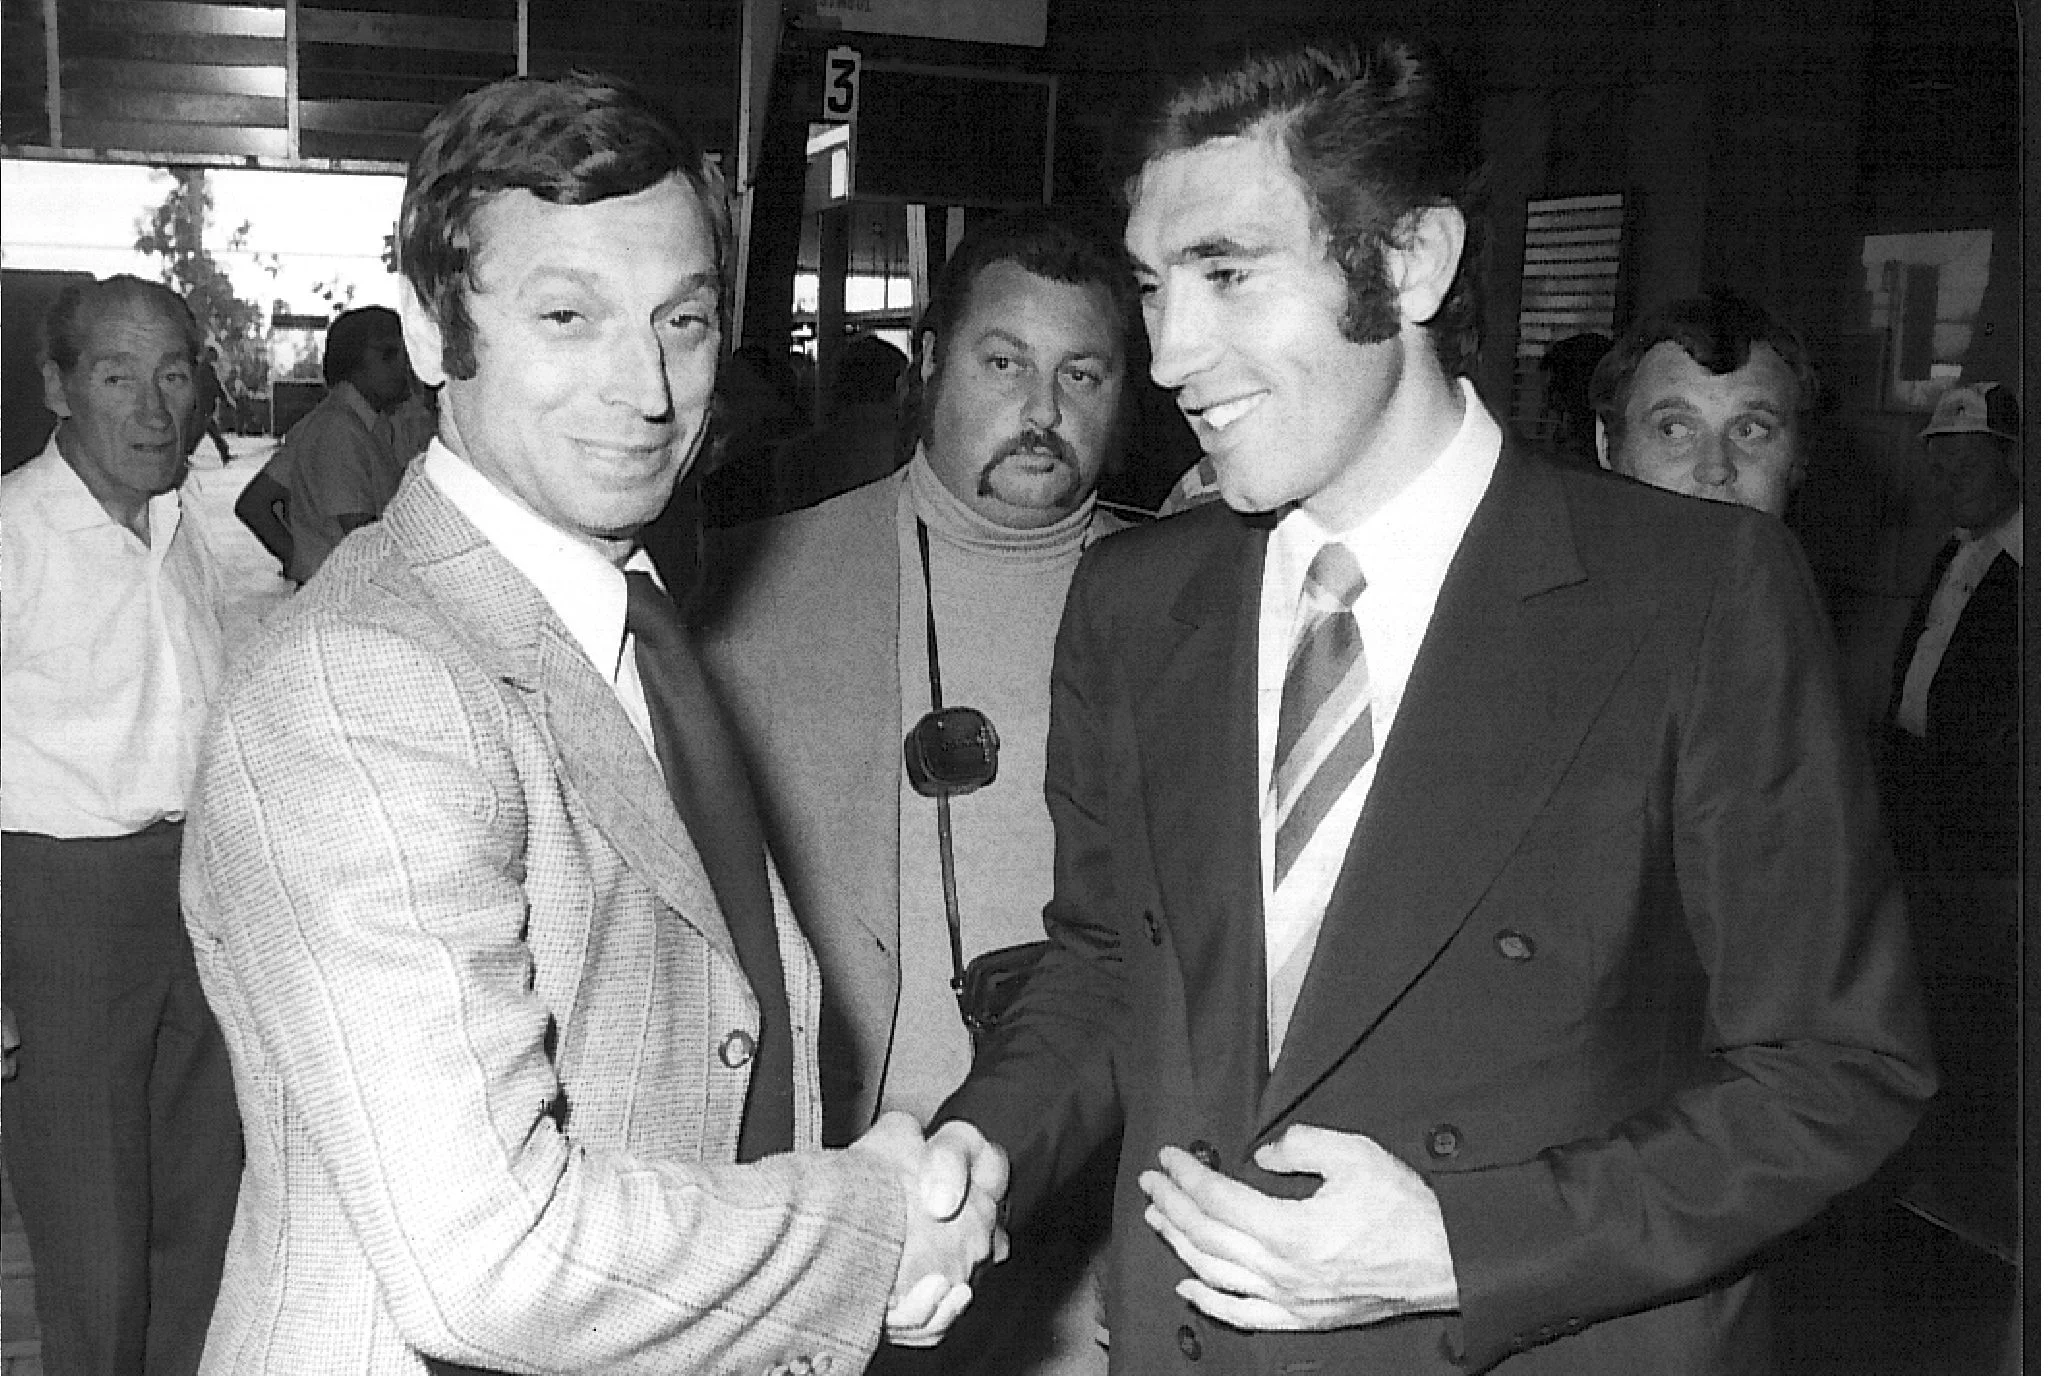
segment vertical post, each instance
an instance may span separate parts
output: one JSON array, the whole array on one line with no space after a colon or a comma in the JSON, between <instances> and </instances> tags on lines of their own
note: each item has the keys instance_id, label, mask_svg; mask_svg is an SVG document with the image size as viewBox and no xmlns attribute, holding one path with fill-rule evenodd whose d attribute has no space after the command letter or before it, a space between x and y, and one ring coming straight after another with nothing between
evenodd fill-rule
<instances>
[{"instance_id":1,"label":"vertical post","mask_svg":"<svg viewBox=\"0 0 2048 1376\"><path fill-rule=\"evenodd\" d=\"M820 211L817 365L812 405L813 423L821 423L827 380L835 376L844 343L845 325L845 290L849 255L851 204L839 204Z\"/></svg>"},{"instance_id":2,"label":"vertical post","mask_svg":"<svg viewBox=\"0 0 2048 1376\"><path fill-rule=\"evenodd\" d=\"M51 142L54 148L64 148L63 128L61 56L58 21L58 0L43 0L44 49L46 84L45 102Z\"/></svg>"},{"instance_id":3,"label":"vertical post","mask_svg":"<svg viewBox=\"0 0 2048 1376\"><path fill-rule=\"evenodd\" d=\"M906 203L904 208L906 239L908 251L908 270L911 283L913 321L921 317L929 301L930 269L927 234L926 206L921 203Z\"/></svg>"},{"instance_id":4,"label":"vertical post","mask_svg":"<svg viewBox=\"0 0 2048 1376\"><path fill-rule=\"evenodd\" d=\"M286 153L288 158L297 159L301 153L301 140L299 10L298 0L285 0L285 89L287 121Z\"/></svg>"},{"instance_id":5,"label":"vertical post","mask_svg":"<svg viewBox=\"0 0 2048 1376\"><path fill-rule=\"evenodd\" d=\"M775 60L779 47L781 18L779 0L742 0L738 82L738 131L735 177L729 189L734 205L736 260L733 275L735 293L730 316L730 346L744 338L753 221L756 204L755 185L759 170Z\"/></svg>"},{"instance_id":6,"label":"vertical post","mask_svg":"<svg viewBox=\"0 0 2048 1376\"><path fill-rule=\"evenodd\" d=\"M515 48L516 76L530 76L530 0L518 0L516 9Z\"/></svg>"}]
</instances>

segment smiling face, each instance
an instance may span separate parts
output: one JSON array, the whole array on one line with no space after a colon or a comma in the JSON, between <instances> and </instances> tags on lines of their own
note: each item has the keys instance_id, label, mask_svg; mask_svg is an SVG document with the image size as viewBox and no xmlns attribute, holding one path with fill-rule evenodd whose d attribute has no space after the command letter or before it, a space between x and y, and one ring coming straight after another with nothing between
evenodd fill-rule
<instances>
[{"instance_id":1,"label":"smiling face","mask_svg":"<svg viewBox=\"0 0 2048 1376\"><path fill-rule=\"evenodd\" d=\"M180 325L146 299L115 298L98 310L86 325L78 361L68 372L51 362L44 363L45 402L63 420L57 436L60 452L95 497L119 520L129 521L152 496L178 488L187 471L186 433L195 423L196 374L190 344Z\"/></svg>"},{"instance_id":2,"label":"smiling face","mask_svg":"<svg viewBox=\"0 0 2048 1376\"><path fill-rule=\"evenodd\" d=\"M1213 466L1224 501L1239 511L1264 511L1299 502L1330 530L1348 529L1414 476L1454 433L1460 404L1441 374L1422 324L1435 314L1455 270L1463 229L1452 210L1417 238L1418 249L1387 255L1402 325L1395 337L1376 343L1354 343L1340 331L1347 306L1346 280L1329 256L1302 186L1271 137L1223 137L1153 159L1140 173L1125 242L1136 263L1155 381L1173 392Z\"/></svg>"},{"instance_id":3,"label":"smiling face","mask_svg":"<svg viewBox=\"0 0 2048 1376\"><path fill-rule=\"evenodd\" d=\"M408 346L429 385L442 384L443 438L495 485L561 530L592 542L610 556L621 557L638 530L662 510L702 441L719 355L719 276L712 225L695 191L673 176L639 192L579 206L550 204L522 190L501 193L482 208L474 220L475 286L468 299L476 331L476 371L468 380L444 374L441 330L409 291L404 312Z\"/></svg>"},{"instance_id":4,"label":"smiling face","mask_svg":"<svg viewBox=\"0 0 2048 1376\"><path fill-rule=\"evenodd\" d=\"M1605 460L1614 471L1666 490L1783 515L1803 470L1797 423L1799 387L1794 372L1771 346L1753 343L1744 367L1718 376L1696 362L1679 343L1665 340L1645 353L1629 385L1621 435L1612 437Z\"/></svg>"},{"instance_id":5,"label":"smiling face","mask_svg":"<svg viewBox=\"0 0 2048 1376\"><path fill-rule=\"evenodd\" d=\"M934 469L950 491L981 515L1007 528L1026 529L1052 525L1076 509L1096 487L1109 455L1123 385L1123 342L1114 301L1103 285L1060 282L1037 275L1013 261L996 261L977 273L966 306L940 357L927 338L922 374L932 396L925 451Z\"/></svg>"}]
</instances>

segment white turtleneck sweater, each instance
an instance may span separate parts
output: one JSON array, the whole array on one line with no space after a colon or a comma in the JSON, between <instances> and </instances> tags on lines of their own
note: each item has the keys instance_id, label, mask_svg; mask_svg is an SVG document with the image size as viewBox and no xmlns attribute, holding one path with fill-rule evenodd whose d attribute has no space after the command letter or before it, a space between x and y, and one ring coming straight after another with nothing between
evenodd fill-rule
<instances>
[{"instance_id":1,"label":"white turtleneck sweater","mask_svg":"<svg viewBox=\"0 0 2048 1376\"><path fill-rule=\"evenodd\" d=\"M945 704L977 707L993 721L1001 741L996 782L950 804L965 957L1044 936L1041 914L1052 888L1053 830L1042 795L1053 647L1069 585L1096 516L1094 498L1053 526L1035 530L1006 529L978 514L948 491L920 449L899 479L899 658L903 729L931 709L924 585L915 530L920 516L929 530L934 611ZM905 1109L923 1121L966 1076L972 1047L949 986L951 970L940 870L936 801L914 793L905 777L900 786L900 985L895 1030L881 1094L882 1109Z\"/></svg>"}]
</instances>

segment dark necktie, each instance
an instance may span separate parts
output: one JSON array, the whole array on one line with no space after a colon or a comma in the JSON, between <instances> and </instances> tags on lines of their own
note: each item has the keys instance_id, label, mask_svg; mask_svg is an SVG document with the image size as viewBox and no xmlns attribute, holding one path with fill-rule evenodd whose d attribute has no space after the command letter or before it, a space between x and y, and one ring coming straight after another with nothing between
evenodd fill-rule
<instances>
[{"instance_id":1,"label":"dark necktie","mask_svg":"<svg viewBox=\"0 0 2048 1376\"><path fill-rule=\"evenodd\" d=\"M793 1147L793 1050L788 998L767 878L765 853L750 784L724 715L702 673L683 620L669 597L643 572L629 571L627 622L651 718L657 753L674 803L698 851L762 1015L740 1138L739 1160L751 1162Z\"/></svg>"}]
</instances>

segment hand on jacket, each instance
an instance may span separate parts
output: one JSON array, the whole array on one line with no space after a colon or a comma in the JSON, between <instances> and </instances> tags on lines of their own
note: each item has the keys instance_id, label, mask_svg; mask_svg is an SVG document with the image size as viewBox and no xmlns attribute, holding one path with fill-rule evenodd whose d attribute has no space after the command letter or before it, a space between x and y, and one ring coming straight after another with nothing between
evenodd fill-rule
<instances>
[{"instance_id":1,"label":"hand on jacket","mask_svg":"<svg viewBox=\"0 0 2048 1376\"><path fill-rule=\"evenodd\" d=\"M930 1346L939 1342L971 1298L970 1278L983 1261L1001 1262L1007 1255L1007 1240L1001 1226L1001 1203L1008 1185L1008 1159L968 1123L955 1122L942 1125L927 1142L909 1114L887 1113L850 1148L882 1154L902 1172L907 1212L905 1242L885 1322L888 1340L902 1346Z\"/></svg>"},{"instance_id":2,"label":"hand on jacket","mask_svg":"<svg viewBox=\"0 0 2048 1376\"><path fill-rule=\"evenodd\" d=\"M1411 1313L1455 1310L1459 1303L1449 1246L1435 1194L1424 1178L1367 1137L1298 1124L1254 1154L1256 1164L1274 1174L1315 1174L1324 1181L1314 1194L1300 1201L1275 1198L1205 1167L1183 1151L1168 1146L1159 1154L1163 1171L1142 1172L1138 1183L1151 1201L1145 1218L1195 1274L1177 1285L1177 1293L1212 1318L1246 1330L1323 1330L1369 1324Z\"/></svg>"}]
</instances>

